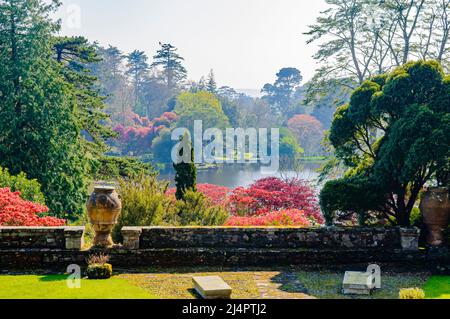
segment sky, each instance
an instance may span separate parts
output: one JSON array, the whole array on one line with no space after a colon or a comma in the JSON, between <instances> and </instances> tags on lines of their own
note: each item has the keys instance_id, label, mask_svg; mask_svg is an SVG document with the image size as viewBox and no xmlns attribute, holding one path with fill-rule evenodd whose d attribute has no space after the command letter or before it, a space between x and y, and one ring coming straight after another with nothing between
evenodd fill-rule
<instances>
[{"instance_id":1,"label":"sky","mask_svg":"<svg viewBox=\"0 0 450 319\"><path fill-rule=\"evenodd\" d=\"M151 61L161 42L174 44L179 50L180 55L184 57L189 79L198 81L200 77L208 74L210 69L214 70L216 80L220 86L225 85L244 90L260 90L265 83L273 83L277 72L283 67L297 67L302 73L306 81L311 78L317 66L312 56L318 47L314 44L306 45L307 36L303 35L326 5L324 0L63 0L58 16L62 21L61 35L82 35L105 46L110 45L116 46L125 53L138 49L146 52Z\"/></svg>"}]
</instances>

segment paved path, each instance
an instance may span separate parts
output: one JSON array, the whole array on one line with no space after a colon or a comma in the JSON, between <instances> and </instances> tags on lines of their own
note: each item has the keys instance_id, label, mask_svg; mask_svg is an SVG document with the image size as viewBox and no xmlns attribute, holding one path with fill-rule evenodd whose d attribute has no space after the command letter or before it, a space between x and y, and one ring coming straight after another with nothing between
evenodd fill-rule
<instances>
[{"instance_id":1,"label":"paved path","mask_svg":"<svg viewBox=\"0 0 450 319\"><path fill-rule=\"evenodd\" d=\"M263 272L254 272L254 279L259 291L261 299L315 299L315 298L306 294L307 292L306 288L301 284L297 277L295 273L264 272Z\"/></svg>"}]
</instances>

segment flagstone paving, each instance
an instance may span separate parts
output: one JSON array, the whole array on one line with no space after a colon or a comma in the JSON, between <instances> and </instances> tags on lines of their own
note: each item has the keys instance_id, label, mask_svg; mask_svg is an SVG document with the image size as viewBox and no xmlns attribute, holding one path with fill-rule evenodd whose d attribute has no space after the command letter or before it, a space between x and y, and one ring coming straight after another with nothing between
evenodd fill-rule
<instances>
[{"instance_id":1,"label":"flagstone paving","mask_svg":"<svg viewBox=\"0 0 450 319\"><path fill-rule=\"evenodd\" d=\"M175 299L186 298L191 299L199 297L193 289L192 276L219 276L232 287L233 291L232 295L232 299L309 299L313 298L305 293L306 290L299 281L296 273L266 272L220 272L214 273L165 273L143 274L125 274L119 276L147 290L152 294L164 299Z\"/></svg>"}]
</instances>

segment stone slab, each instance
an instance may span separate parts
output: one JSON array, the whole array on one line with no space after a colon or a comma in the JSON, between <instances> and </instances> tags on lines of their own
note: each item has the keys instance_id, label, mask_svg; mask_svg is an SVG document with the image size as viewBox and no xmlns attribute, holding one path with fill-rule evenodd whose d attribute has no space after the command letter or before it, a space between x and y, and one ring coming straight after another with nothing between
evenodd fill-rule
<instances>
[{"instance_id":1,"label":"stone slab","mask_svg":"<svg viewBox=\"0 0 450 319\"><path fill-rule=\"evenodd\" d=\"M359 272L347 271L344 276L343 285L343 294L356 294L369 295L372 289L368 287L369 279L371 274L364 272Z\"/></svg>"},{"instance_id":2,"label":"stone slab","mask_svg":"<svg viewBox=\"0 0 450 319\"><path fill-rule=\"evenodd\" d=\"M192 278L194 285L195 289L203 299L230 299L232 291L232 289L221 277L217 276L206 276L204 277L194 277Z\"/></svg>"}]
</instances>

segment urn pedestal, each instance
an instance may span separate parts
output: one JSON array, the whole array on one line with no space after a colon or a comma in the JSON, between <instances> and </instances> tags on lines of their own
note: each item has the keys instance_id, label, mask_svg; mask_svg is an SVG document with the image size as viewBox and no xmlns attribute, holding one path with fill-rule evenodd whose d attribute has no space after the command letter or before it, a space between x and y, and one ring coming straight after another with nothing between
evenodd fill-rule
<instances>
[{"instance_id":1,"label":"urn pedestal","mask_svg":"<svg viewBox=\"0 0 450 319\"><path fill-rule=\"evenodd\" d=\"M428 232L427 239L427 243L432 246L441 246L444 242L443 232L448 225L450 220L450 201L449 190L446 188L429 188L423 195L421 200L420 207Z\"/></svg>"},{"instance_id":2,"label":"urn pedestal","mask_svg":"<svg viewBox=\"0 0 450 319\"><path fill-rule=\"evenodd\" d=\"M111 235L113 228L116 225L121 212L122 207L120 197L113 186L95 186L94 191L88 200L87 207L89 219L95 231L94 247L105 248L112 248L114 245Z\"/></svg>"}]
</instances>

